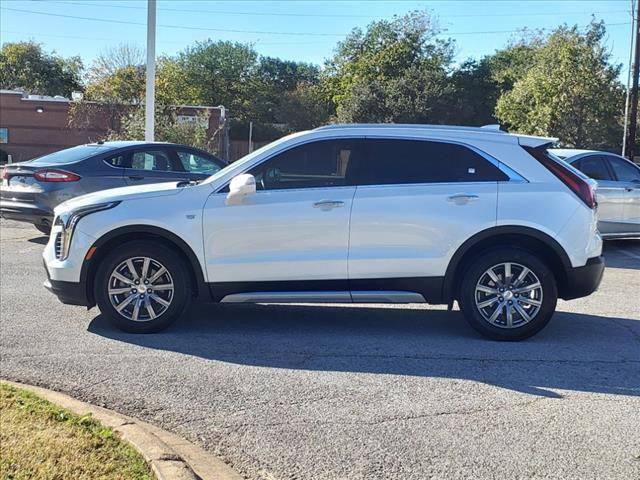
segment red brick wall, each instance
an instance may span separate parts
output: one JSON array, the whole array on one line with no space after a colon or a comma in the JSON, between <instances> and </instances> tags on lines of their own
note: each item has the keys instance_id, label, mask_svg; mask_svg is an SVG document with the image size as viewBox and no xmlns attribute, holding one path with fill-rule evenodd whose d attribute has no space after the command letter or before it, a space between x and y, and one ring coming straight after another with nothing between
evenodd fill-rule
<instances>
[{"instance_id":1,"label":"red brick wall","mask_svg":"<svg viewBox=\"0 0 640 480\"><path fill-rule=\"evenodd\" d=\"M8 143L0 145L0 149L12 156L12 162L22 161L73 146L97 141L104 138L113 122L112 115L107 108L97 104L93 104L92 114L83 119L81 127L69 126L69 117L70 101L32 100L23 98L21 94L0 92L0 128L8 128ZM220 111L215 109L210 111L209 135L213 135L219 127ZM190 107L182 107L181 114L187 115L196 115L201 109ZM43 109L42 113L37 112L38 107Z\"/></svg>"}]
</instances>

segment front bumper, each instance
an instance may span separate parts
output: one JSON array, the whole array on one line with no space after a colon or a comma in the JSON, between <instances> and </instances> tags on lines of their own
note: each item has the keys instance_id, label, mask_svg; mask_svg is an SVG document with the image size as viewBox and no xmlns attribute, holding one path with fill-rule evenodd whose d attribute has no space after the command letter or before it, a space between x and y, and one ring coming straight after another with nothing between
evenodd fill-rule
<instances>
[{"instance_id":1,"label":"front bumper","mask_svg":"<svg viewBox=\"0 0 640 480\"><path fill-rule=\"evenodd\" d=\"M47 279L43 285L47 290L57 296L60 301L65 304L92 307L91 303L87 296L86 282L73 282L56 280L52 280L49 273L46 262L44 262L44 267L47 277Z\"/></svg>"},{"instance_id":2,"label":"front bumper","mask_svg":"<svg viewBox=\"0 0 640 480\"><path fill-rule=\"evenodd\" d=\"M560 296L565 300L569 300L587 296L596 291L600 284L603 276L605 265L603 256L589 258L584 266L570 269L566 272L567 278L567 282L565 287Z\"/></svg>"},{"instance_id":3,"label":"front bumper","mask_svg":"<svg viewBox=\"0 0 640 480\"><path fill-rule=\"evenodd\" d=\"M44 283L44 287L53 294L57 296L58 300L64 304L91 307L91 303L87 297L86 284L82 283L58 281L48 279Z\"/></svg>"},{"instance_id":4,"label":"front bumper","mask_svg":"<svg viewBox=\"0 0 640 480\"><path fill-rule=\"evenodd\" d=\"M31 223L36 225L51 226L53 221L54 216L53 211L27 203L17 202L2 200L0 203L0 217L7 219Z\"/></svg>"}]
</instances>

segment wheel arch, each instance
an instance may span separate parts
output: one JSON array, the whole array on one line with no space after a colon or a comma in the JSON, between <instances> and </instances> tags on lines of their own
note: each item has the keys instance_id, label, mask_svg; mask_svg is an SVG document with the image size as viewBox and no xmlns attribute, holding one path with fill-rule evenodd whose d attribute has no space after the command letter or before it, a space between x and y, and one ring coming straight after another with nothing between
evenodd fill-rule
<instances>
[{"instance_id":1,"label":"wheel arch","mask_svg":"<svg viewBox=\"0 0 640 480\"><path fill-rule=\"evenodd\" d=\"M566 252L558 242L547 234L531 227L517 226L500 226L487 229L476 234L463 243L454 254L447 268L443 285L443 298L450 305L458 296L457 290L466 269L477 255L488 248L503 245L521 247L540 255L543 260L553 272L557 282L559 295L561 299L567 287L567 272L572 268L570 260Z\"/></svg>"},{"instance_id":2,"label":"wheel arch","mask_svg":"<svg viewBox=\"0 0 640 480\"><path fill-rule=\"evenodd\" d=\"M80 274L81 280L86 286L86 292L90 307L95 305L94 290L94 281L96 272L101 261L114 247L121 243L134 240L148 240L160 243L173 249L177 254L181 256L188 268L195 296L207 296L209 292L200 263L194 251L185 241L175 234L165 229L149 225L130 225L121 227L107 233L94 242L91 248L95 247L95 252L91 258L83 263Z\"/></svg>"}]
</instances>

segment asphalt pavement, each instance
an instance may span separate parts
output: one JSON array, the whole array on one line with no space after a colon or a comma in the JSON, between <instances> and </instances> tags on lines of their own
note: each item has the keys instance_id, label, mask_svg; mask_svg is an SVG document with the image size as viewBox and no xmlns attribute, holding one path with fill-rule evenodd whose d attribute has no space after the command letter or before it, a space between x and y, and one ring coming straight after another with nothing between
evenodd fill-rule
<instances>
[{"instance_id":1,"label":"asphalt pavement","mask_svg":"<svg viewBox=\"0 0 640 480\"><path fill-rule=\"evenodd\" d=\"M605 248L607 267L601 290L588 298L559 303L558 312L544 332L519 344L494 342L479 337L458 313L430 306L195 305L184 322L156 335L125 334L111 327L96 311L63 305L41 287L45 277L40 254L46 239L30 226L0 221L0 377L47 387L161 426L201 445L250 479L366 479L487 478L640 479L640 241L610 241Z\"/></svg>"}]
</instances>

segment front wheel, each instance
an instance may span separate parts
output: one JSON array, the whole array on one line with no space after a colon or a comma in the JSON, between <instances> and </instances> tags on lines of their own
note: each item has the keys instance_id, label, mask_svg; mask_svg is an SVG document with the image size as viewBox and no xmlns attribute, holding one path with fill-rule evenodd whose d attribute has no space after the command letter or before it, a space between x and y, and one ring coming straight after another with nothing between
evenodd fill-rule
<instances>
[{"instance_id":1,"label":"front wheel","mask_svg":"<svg viewBox=\"0 0 640 480\"><path fill-rule=\"evenodd\" d=\"M152 333L162 330L182 316L188 305L191 297L190 278L185 264L176 252L161 244L150 241L134 241L120 246L104 258L97 271L94 284L94 291L96 302L100 310L114 325L123 330L135 333Z\"/></svg>"},{"instance_id":2,"label":"front wheel","mask_svg":"<svg viewBox=\"0 0 640 480\"><path fill-rule=\"evenodd\" d=\"M34 224L35 228L42 233L48 236L51 232L51 226L39 224Z\"/></svg>"},{"instance_id":3,"label":"front wheel","mask_svg":"<svg viewBox=\"0 0 640 480\"><path fill-rule=\"evenodd\" d=\"M472 327L485 336L497 340L515 341L533 336L545 327L550 320L555 310L558 295L555 277L547 265L529 251L511 247L507 247L489 251L481 256L469 266L464 276L459 297L461 309L465 317Z\"/></svg>"}]
</instances>

